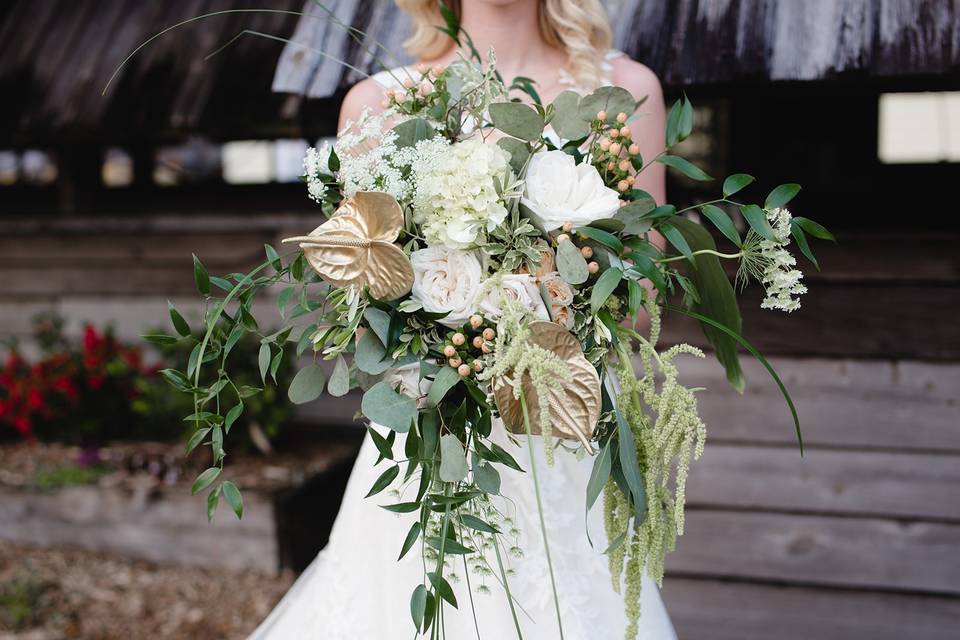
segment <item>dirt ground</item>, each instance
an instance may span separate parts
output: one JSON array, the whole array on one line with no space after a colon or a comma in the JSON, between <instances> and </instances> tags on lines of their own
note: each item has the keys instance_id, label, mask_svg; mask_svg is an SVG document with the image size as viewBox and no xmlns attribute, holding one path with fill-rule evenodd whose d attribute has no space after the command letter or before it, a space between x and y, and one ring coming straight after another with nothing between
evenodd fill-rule
<instances>
[{"instance_id":1,"label":"dirt ground","mask_svg":"<svg viewBox=\"0 0 960 640\"><path fill-rule=\"evenodd\" d=\"M292 575L269 575L252 571L235 571L163 566L107 554L72 549L31 547L0 542L0 640L58 640L62 638L100 640L126 639L179 640L244 638L263 619L292 583Z\"/></svg>"}]
</instances>

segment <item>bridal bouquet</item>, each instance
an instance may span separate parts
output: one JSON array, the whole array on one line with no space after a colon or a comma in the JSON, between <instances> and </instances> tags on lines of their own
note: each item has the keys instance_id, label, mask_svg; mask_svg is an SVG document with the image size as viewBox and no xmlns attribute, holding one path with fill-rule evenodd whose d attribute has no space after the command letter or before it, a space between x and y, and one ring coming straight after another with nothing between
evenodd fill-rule
<instances>
[{"instance_id":1,"label":"bridal bouquet","mask_svg":"<svg viewBox=\"0 0 960 640\"><path fill-rule=\"evenodd\" d=\"M362 408L383 469L367 497L380 495L383 509L410 516L409 534L397 543L401 558L416 547L426 555L423 582L411 586L411 613L418 632L436 634L441 606L459 606L445 571L452 556L488 568L510 594L497 497L503 471L528 472L540 495L536 464L527 469L490 437L502 428L531 447L543 447L548 465L558 455L595 456L585 502L588 511L602 495L613 583L623 593L634 637L642 571L660 580L664 562L684 524L684 485L689 465L703 450L705 434L694 390L681 385L676 362L680 356L704 357L699 349L681 344L660 350L658 339L662 310L696 317L733 386L744 387L737 354L740 345L773 369L743 338L735 289L720 260L737 261L739 284L755 281L767 290L762 307L792 312L806 290L788 246L792 242L813 262L807 237L832 238L825 228L784 208L800 188L781 184L759 205L734 199L754 178L742 173L727 177L717 199L680 210L634 187L637 175L658 162L699 181L712 178L669 150L692 133L693 105L684 97L670 111L663 153L642 159L629 124L644 102L620 87L604 86L585 96L567 90L544 105L531 78L503 82L491 57L485 66L476 54L441 68L407 68L377 114L366 113L343 131L333 145L309 150L304 161L306 189L327 220L307 234L287 240L298 249L285 255L266 245L266 261L250 273L214 277L194 258L196 284L208 305L202 332L183 370L164 370L171 384L195 397L196 411L186 419L197 424L187 447L211 446L213 465L194 481L193 493L206 492L211 517L222 497L241 516L243 502L237 486L224 478L225 439L257 388L235 384L230 352L246 333L260 337L259 376L266 386L288 352L311 353L315 362L298 371L287 392L294 404L363 389ZM275 288L283 329L265 335L251 311L256 294ZM190 326L174 307L169 308L176 336L151 336L154 341L194 340ZM383 501L386 490L403 484L401 502ZM711 226L733 249L718 252ZM738 210L747 224L743 235L729 214ZM548 531L541 531L549 563Z\"/></svg>"}]
</instances>

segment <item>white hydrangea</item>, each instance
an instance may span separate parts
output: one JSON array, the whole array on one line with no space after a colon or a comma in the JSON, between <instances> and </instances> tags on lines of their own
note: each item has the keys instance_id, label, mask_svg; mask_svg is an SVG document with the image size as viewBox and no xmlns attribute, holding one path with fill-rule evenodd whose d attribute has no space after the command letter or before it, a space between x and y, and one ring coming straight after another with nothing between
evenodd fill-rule
<instances>
[{"instance_id":1,"label":"white hydrangea","mask_svg":"<svg viewBox=\"0 0 960 640\"><path fill-rule=\"evenodd\" d=\"M508 153L498 146L474 138L450 144L446 152L413 162L411 175L415 188L413 198L414 222L420 225L428 245L438 245L453 249L466 249L475 247L485 242L487 232L491 231L505 220L507 213L500 190L512 182Z\"/></svg>"},{"instance_id":2,"label":"white hydrangea","mask_svg":"<svg viewBox=\"0 0 960 640\"><path fill-rule=\"evenodd\" d=\"M790 227L791 215L786 208L767 210L767 217L773 229L776 241L759 240L759 252L764 265L761 281L766 290L766 296L760 306L764 309L777 309L787 312L791 312L800 308L799 296L807 292L807 288L801 283L803 273L795 268L796 258L785 248L790 242Z\"/></svg>"},{"instance_id":3,"label":"white hydrangea","mask_svg":"<svg viewBox=\"0 0 960 640\"><path fill-rule=\"evenodd\" d=\"M303 162L305 178L309 197L318 203L322 201L326 191L326 186L320 177L320 174L330 174L329 164L329 160L331 148L328 143L324 143L319 150L312 147L307 150Z\"/></svg>"}]
</instances>

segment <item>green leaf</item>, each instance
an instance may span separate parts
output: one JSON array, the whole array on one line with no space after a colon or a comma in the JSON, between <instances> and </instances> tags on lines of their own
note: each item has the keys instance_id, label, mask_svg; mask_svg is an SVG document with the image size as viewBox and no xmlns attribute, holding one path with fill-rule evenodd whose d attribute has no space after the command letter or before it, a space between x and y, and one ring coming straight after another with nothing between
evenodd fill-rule
<instances>
[{"instance_id":1,"label":"green leaf","mask_svg":"<svg viewBox=\"0 0 960 640\"><path fill-rule=\"evenodd\" d=\"M381 505L381 508L394 513L411 513L418 510L421 506L419 502L406 502L390 505Z\"/></svg>"},{"instance_id":2,"label":"green leaf","mask_svg":"<svg viewBox=\"0 0 960 640\"><path fill-rule=\"evenodd\" d=\"M419 584L413 591L410 604L411 615L416 628L419 632L422 629L425 615L428 592L424 584Z\"/></svg>"},{"instance_id":3,"label":"green leaf","mask_svg":"<svg viewBox=\"0 0 960 640\"><path fill-rule=\"evenodd\" d=\"M680 118L678 130L679 136L679 140L683 140L689 137L692 132L694 116L694 110L692 104L686 96L684 95L680 112Z\"/></svg>"},{"instance_id":4,"label":"green leaf","mask_svg":"<svg viewBox=\"0 0 960 640\"><path fill-rule=\"evenodd\" d=\"M615 218L602 218L591 221L587 226L614 234L622 232L626 226L624 222Z\"/></svg>"},{"instance_id":5,"label":"green leaf","mask_svg":"<svg viewBox=\"0 0 960 640\"><path fill-rule=\"evenodd\" d=\"M491 443L490 448L491 451L498 461L507 466L517 471L523 472L522 468L513 457L513 456L499 445L495 443Z\"/></svg>"},{"instance_id":6,"label":"green leaf","mask_svg":"<svg viewBox=\"0 0 960 640\"><path fill-rule=\"evenodd\" d=\"M176 370L167 368L160 371L161 375L171 384L178 389L182 391L190 391L192 388L190 381L180 372Z\"/></svg>"},{"instance_id":7,"label":"green leaf","mask_svg":"<svg viewBox=\"0 0 960 640\"><path fill-rule=\"evenodd\" d=\"M392 129L397 134L396 145L399 148L410 147L415 146L418 142L432 138L435 134L433 127L425 120L421 118L414 118L401 123Z\"/></svg>"},{"instance_id":8,"label":"green leaf","mask_svg":"<svg viewBox=\"0 0 960 640\"><path fill-rule=\"evenodd\" d=\"M243 513L243 503L241 493L234 483L230 481L226 481L222 483L222 490L224 496L231 508L239 519L242 519Z\"/></svg>"},{"instance_id":9,"label":"green leaf","mask_svg":"<svg viewBox=\"0 0 960 640\"><path fill-rule=\"evenodd\" d=\"M208 521L211 521L219 505L219 498L221 491L218 489L210 492L207 497L207 511Z\"/></svg>"},{"instance_id":10,"label":"green leaf","mask_svg":"<svg viewBox=\"0 0 960 640\"><path fill-rule=\"evenodd\" d=\"M175 329L180 336L187 337L191 335L191 330L189 325L180 313L176 309L174 305L169 300L167 301L169 314L173 325Z\"/></svg>"},{"instance_id":11,"label":"green leaf","mask_svg":"<svg viewBox=\"0 0 960 640\"><path fill-rule=\"evenodd\" d=\"M363 315L370 327L379 339L382 344L386 344L388 339L388 333L390 321L390 315L383 310L370 306L365 309Z\"/></svg>"},{"instance_id":12,"label":"green leaf","mask_svg":"<svg viewBox=\"0 0 960 640\"><path fill-rule=\"evenodd\" d=\"M578 247L570 240L559 242L557 249L556 258L556 265L559 273L562 279L569 284L578 285L586 282L589 278L589 272L586 260L581 253Z\"/></svg>"},{"instance_id":13,"label":"green leaf","mask_svg":"<svg viewBox=\"0 0 960 640\"><path fill-rule=\"evenodd\" d=\"M690 269L688 275L699 293L702 300L692 309L740 332L742 325L742 321L735 292L718 258L707 253L695 256L696 269ZM734 388L742 392L745 384L737 353L737 342L708 323L701 322L701 327L705 336L713 346L718 361L724 366L727 379ZM717 250L712 237L703 226L678 216L672 223L682 232L688 243L695 251L704 249Z\"/></svg>"},{"instance_id":14,"label":"green leaf","mask_svg":"<svg viewBox=\"0 0 960 640\"><path fill-rule=\"evenodd\" d=\"M169 345L176 344L180 339L176 337L162 334L147 334L140 336L146 341L155 344L164 346Z\"/></svg>"},{"instance_id":15,"label":"green leaf","mask_svg":"<svg viewBox=\"0 0 960 640\"><path fill-rule=\"evenodd\" d=\"M614 215L614 219L619 220L624 223L623 233L630 235L640 235L648 231L651 227L652 223L649 219L645 219L646 216L656 209L656 203L652 196L642 191L642 195L618 210Z\"/></svg>"},{"instance_id":16,"label":"green leaf","mask_svg":"<svg viewBox=\"0 0 960 640\"><path fill-rule=\"evenodd\" d=\"M272 245L268 244L264 244L264 248L267 259L273 267L278 272L282 270L282 262L280 256Z\"/></svg>"},{"instance_id":17,"label":"green leaf","mask_svg":"<svg viewBox=\"0 0 960 640\"><path fill-rule=\"evenodd\" d=\"M203 440L211 430L211 428L207 427L198 429L191 436L186 445L186 454L191 453Z\"/></svg>"},{"instance_id":18,"label":"green leaf","mask_svg":"<svg viewBox=\"0 0 960 640\"><path fill-rule=\"evenodd\" d=\"M695 264L691 248L680 231L669 223L664 223L658 228L664 237L683 255L693 264Z\"/></svg>"},{"instance_id":19,"label":"green leaf","mask_svg":"<svg viewBox=\"0 0 960 640\"><path fill-rule=\"evenodd\" d=\"M439 551L442 545L445 554L458 555L469 555L475 553L474 549L465 546L449 538L445 540L437 536L425 537L425 542L430 546Z\"/></svg>"},{"instance_id":20,"label":"green leaf","mask_svg":"<svg viewBox=\"0 0 960 640\"><path fill-rule=\"evenodd\" d=\"M766 212L758 206L750 204L740 208L742 214L752 229L765 239L772 241L776 241L773 230L766 216Z\"/></svg>"},{"instance_id":21,"label":"green leaf","mask_svg":"<svg viewBox=\"0 0 960 640\"><path fill-rule=\"evenodd\" d=\"M194 253L193 257L194 267L194 274L196 286L199 293L206 296L210 294L210 276L198 257Z\"/></svg>"},{"instance_id":22,"label":"green leaf","mask_svg":"<svg viewBox=\"0 0 960 640\"><path fill-rule=\"evenodd\" d=\"M565 90L558 95L553 103L555 111L550 123L554 130L561 139L568 140L576 140L590 134L590 121L582 117L579 111L581 97L577 92L570 90Z\"/></svg>"},{"instance_id":23,"label":"green leaf","mask_svg":"<svg viewBox=\"0 0 960 640\"><path fill-rule=\"evenodd\" d=\"M636 100L630 92L622 87L608 86L602 86L580 100L579 112L580 117L591 122L595 119L599 111L606 111L608 120L613 120L621 112L631 117L636 109Z\"/></svg>"},{"instance_id":24,"label":"green leaf","mask_svg":"<svg viewBox=\"0 0 960 640\"><path fill-rule=\"evenodd\" d=\"M374 331L366 331L357 342L354 360L359 370L370 375L379 375L391 367L393 363L392 359L386 358L386 348Z\"/></svg>"},{"instance_id":25,"label":"green leaf","mask_svg":"<svg viewBox=\"0 0 960 640\"><path fill-rule=\"evenodd\" d=\"M636 280L628 279L628 308L630 317L636 318L642 303L642 287Z\"/></svg>"},{"instance_id":26,"label":"green leaf","mask_svg":"<svg viewBox=\"0 0 960 640\"><path fill-rule=\"evenodd\" d=\"M582 237L586 237L605 246L619 256L623 253L623 244L617 237L605 231L587 226L574 228L574 232Z\"/></svg>"},{"instance_id":27,"label":"green leaf","mask_svg":"<svg viewBox=\"0 0 960 640\"><path fill-rule=\"evenodd\" d=\"M325 380L325 376L321 368L315 364L311 364L297 372L289 386L287 394L290 401L295 404L303 404L315 400L322 394Z\"/></svg>"},{"instance_id":28,"label":"green leaf","mask_svg":"<svg viewBox=\"0 0 960 640\"><path fill-rule=\"evenodd\" d=\"M228 411L225 418L224 427L225 431L228 433L233 425L242 413L244 409L244 405L242 401L240 401Z\"/></svg>"},{"instance_id":29,"label":"green leaf","mask_svg":"<svg viewBox=\"0 0 960 640\"><path fill-rule=\"evenodd\" d=\"M455 368L448 366L444 366L438 372L435 377L427 397L427 403L431 406L437 406L447 393L452 388L461 381L461 377Z\"/></svg>"},{"instance_id":30,"label":"green leaf","mask_svg":"<svg viewBox=\"0 0 960 640\"><path fill-rule=\"evenodd\" d=\"M296 287L292 285L282 290L277 299L277 307L282 318L284 318L286 313L286 309L289 304L291 297L296 293Z\"/></svg>"},{"instance_id":31,"label":"green leaf","mask_svg":"<svg viewBox=\"0 0 960 640\"><path fill-rule=\"evenodd\" d=\"M709 317L667 304L667 309L692 317L721 331L733 339L742 346L762 364L774 380L787 403L793 419L800 450L802 456L804 447L798 414L795 406L789 393L781 379L772 366L761 353L742 337L739 332Z\"/></svg>"},{"instance_id":32,"label":"green leaf","mask_svg":"<svg viewBox=\"0 0 960 640\"><path fill-rule=\"evenodd\" d=\"M511 167L516 174L521 174L531 154L528 145L524 142L515 138L505 137L500 139L496 144L509 153L511 157L510 162Z\"/></svg>"},{"instance_id":33,"label":"green leaf","mask_svg":"<svg viewBox=\"0 0 960 640\"><path fill-rule=\"evenodd\" d=\"M463 446L457 437L452 434L445 434L440 439L441 465L440 463L439 476L440 480L444 482L459 482L466 478L468 471L468 466Z\"/></svg>"},{"instance_id":34,"label":"green leaf","mask_svg":"<svg viewBox=\"0 0 960 640\"><path fill-rule=\"evenodd\" d=\"M222 470L218 467L210 467L201 473L196 479L192 485L191 492L194 495L209 487L216 479Z\"/></svg>"},{"instance_id":35,"label":"green leaf","mask_svg":"<svg viewBox=\"0 0 960 640\"><path fill-rule=\"evenodd\" d=\"M741 239L738 231L735 225L727 213L719 207L711 204L705 204L700 209L702 214L716 226L719 231L738 247L741 247Z\"/></svg>"},{"instance_id":36,"label":"green leaf","mask_svg":"<svg viewBox=\"0 0 960 640\"><path fill-rule=\"evenodd\" d=\"M436 572L430 572L427 574L429 580L443 600L445 600L455 608L457 608L457 601L450 585L443 576Z\"/></svg>"},{"instance_id":37,"label":"green leaf","mask_svg":"<svg viewBox=\"0 0 960 640\"><path fill-rule=\"evenodd\" d=\"M754 177L747 174L733 174L726 179L723 184L722 190L725 198L735 194L748 186L755 181Z\"/></svg>"},{"instance_id":38,"label":"green leaf","mask_svg":"<svg viewBox=\"0 0 960 640\"><path fill-rule=\"evenodd\" d=\"M398 557L398 561L406 555L418 539L422 530L420 523L418 521L413 523L405 539Z\"/></svg>"},{"instance_id":39,"label":"green leaf","mask_svg":"<svg viewBox=\"0 0 960 640\"><path fill-rule=\"evenodd\" d=\"M681 157L672 155L662 155L655 159L660 163L680 171L689 178L699 181L708 181L714 179L692 163Z\"/></svg>"},{"instance_id":40,"label":"green leaf","mask_svg":"<svg viewBox=\"0 0 960 640\"><path fill-rule=\"evenodd\" d=\"M770 192L764 204L764 208L770 210L784 207L787 204L800 192L801 188L800 184L790 183L780 185Z\"/></svg>"},{"instance_id":41,"label":"green leaf","mask_svg":"<svg viewBox=\"0 0 960 640\"><path fill-rule=\"evenodd\" d=\"M818 270L820 269L818 262L809 246L809 244L805 233L802 228L796 225L793 225L791 220L791 233L796 241L801 253L811 261Z\"/></svg>"},{"instance_id":42,"label":"green leaf","mask_svg":"<svg viewBox=\"0 0 960 640\"><path fill-rule=\"evenodd\" d=\"M632 430L619 409L614 408L618 426L618 448L620 467L629 487L635 509L639 513L646 508L646 492L641 470L637 458L636 444ZM638 521L643 519L638 516ZM608 388L608 392L613 391Z\"/></svg>"},{"instance_id":43,"label":"green leaf","mask_svg":"<svg viewBox=\"0 0 960 640\"><path fill-rule=\"evenodd\" d=\"M630 269L639 273L652 282L659 291L666 293L666 283L660 270L650 258L634 251L629 253L627 257L634 262L634 266Z\"/></svg>"},{"instance_id":44,"label":"green leaf","mask_svg":"<svg viewBox=\"0 0 960 640\"><path fill-rule=\"evenodd\" d=\"M500 494L501 479L498 471L489 462L475 457L475 463L473 466L473 477L474 481L481 490L489 494Z\"/></svg>"},{"instance_id":45,"label":"green leaf","mask_svg":"<svg viewBox=\"0 0 960 640\"><path fill-rule=\"evenodd\" d=\"M494 126L501 131L520 140L530 141L538 139L542 134L544 126L544 120L534 109L524 104L515 102L492 103L487 110Z\"/></svg>"},{"instance_id":46,"label":"green leaf","mask_svg":"<svg viewBox=\"0 0 960 640\"><path fill-rule=\"evenodd\" d=\"M379 452L382 459L386 459L393 460L392 444L372 427L367 426L367 430L371 438Z\"/></svg>"},{"instance_id":47,"label":"green leaf","mask_svg":"<svg viewBox=\"0 0 960 640\"><path fill-rule=\"evenodd\" d=\"M835 236L823 226L805 217L796 217L791 220L791 224L798 226L808 233L816 238L836 242Z\"/></svg>"},{"instance_id":48,"label":"green leaf","mask_svg":"<svg viewBox=\"0 0 960 640\"><path fill-rule=\"evenodd\" d=\"M270 366L272 353L271 348L269 343L263 343L260 347L258 355L259 374L262 382L265 382L268 371Z\"/></svg>"},{"instance_id":49,"label":"green leaf","mask_svg":"<svg viewBox=\"0 0 960 640\"><path fill-rule=\"evenodd\" d=\"M586 510L589 511L595 503L607 482L610 476L612 465L611 438L603 448L595 460L587 486L587 495Z\"/></svg>"},{"instance_id":50,"label":"green leaf","mask_svg":"<svg viewBox=\"0 0 960 640\"><path fill-rule=\"evenodd\" d=\"M470 514L464 513L460 515L460 520L463 525L471 529L492 534L499 534L500 530L479 518Z\"/></svg>"},{"instance_id":51,"label":"green leaf","mask_svg":"<svg viewBox=\"0 0 960 640\"><path fill-rule=\"evenodd\" d=\"M398 394L388 382L381 381L366 391L361 402L361 412L372 422L401 433L406 433L416 419L418 410L415 400L404 395Z\"/></svg>"},{"instance_id":52,"label":"green leaf","mask_svg":"<svg viewBox=\"0 0 960 640\"><path fill-rule=\"evenodd\" d=\"M337 397L341 397L345 395L349 392L350 384L350 378L349 369L343 357L338 355L336 362L327 386L327 389L331 396Z\"/></svg>"},{"instance_id":53,"label":"green leaf","mask_svg":"<svg viewBox=\"0 0 960 640\"><path fill-rule=\"evenodd\" d=\"M399 465L395 465L388 468L378 477L365 497L368 498L379 493L389 486L397 477L399 474L400 469Z\"/></svg>"},{"instance_id":54,"label":"green leaf","mask_svg":"<svg viewBox=\"0 0 960 640\"><path fill-rule=\"evenodd\" d=\"M621 281L624 273L618 268L612 267L603 272L597 280L592 289L590 301L592 313L596 314L617 287Z\"/></svg>"},{"instance_id":55,"label":"green leaf","mask_svg":"<svg viewBox=\"0 0 960 640\"><path fill-rule=\"evenodd\" d=\"M679 141L680 135L680 123L683 105L682 100L677 100L673 105L668 115L667 119L665 143L668 148L674 146Z\"/></svg>"}]
</instances>

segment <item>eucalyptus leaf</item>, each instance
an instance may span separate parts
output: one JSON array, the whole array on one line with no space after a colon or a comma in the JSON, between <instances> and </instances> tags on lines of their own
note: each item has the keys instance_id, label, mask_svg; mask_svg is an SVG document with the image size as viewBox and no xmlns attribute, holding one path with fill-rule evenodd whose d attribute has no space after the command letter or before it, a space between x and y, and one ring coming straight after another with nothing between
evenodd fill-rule
<instances>
[{"instance_id":1,"label":"eucalyptus leaf","mask_svg":"<svg viewBox=\"0 0 960 640\"><path fill-rule=\"evenodd\" d=\"M524 104L516 102L492 103L487 110L494 126L499 130L521 140L530 141L538 139L542 134L544 126L544 120L534 109Z\"/></svg>"},{"instance_id":2,"label":"eucalyptus leaf","mask_svg":"<svg viewBox=\"0 0 960 640\"><path fill-rule=\"evenodd\" d=\"M222 470L218 467L210 467L201 473L195 480L191 488L191 493L194 495L209 487L216 479Z\"/></svg>"},{"instance_id":3,"label":"eucalyptus leaf","mask_svg":"<svg viewBox=\"0 0 960 640\"><path fill-rule=\"evenodd\" d=\"M331 396L337 397L341 397L345 395L349 392L350 384L350 378L349 369L346 362L342 356L338 356L330 378L327 385L327 389Z\"/></svg>"},{"instance_id":4,"label":"eucalyptus leaf","mask_svg":"<svg viewBox=\"0 0 960 640\"><path fill-rule=\"evenodd\" d=\"M459 482L466 478L468 471L468 467L464 449L459 439L454 434L445 434L440 439L441 465L440 463L439 476L440 480L444 482Z\"/></svg>"},{"instance_id":5,"label":"eucalyptus leaf","mask_svg":"<svg viewBox=\"0 0 960 640\"><path fill-rule=\"evenodd\" d=\"M612 465L611 438L602 449L594 462L587 488L587 497L586 508L588 512L595 503L609 479Z\"/></svg>"},{"instance_id":6,"label":"eucalyptus leaf","mask_svg":"<svg viewBox=\"0 0 960 640\"><path fill-rule=\"evenodd\" d=\"M385 345L388 341L388 333L390 322L390 315L384 311L375 307L369 306L364 311L363 315L370 327L378 337L381 343Z\"/></svg>"},{"instance_id":7,"label":"eucalyptus leaf","mask_svg":"<svg viewBox=\"0 0 960 640\"><path fill-rule=\"evenodd\" d=\"M393 130L397 135L396 142L396 146L400 148L415 146L418 142L432 138L435 134L433 127L425 120L421 118L413 118L395 126Z\"/></svg>"},{"instance_id":8,"label":"eucalyptus leaf","mask_svg":"<svg viewBox=\"0 0 960 640\"><path fill-rule=\"evenodd\" d=\"M410 607L412 619L418 631L423 627L428 593L425 585L421 584L416 586L411 597Z\"/></svg>"},{"instance_id":9,"label":"eucalyptus leaf","mask_svg":"<svg viewBox=\"0 0 960 640\"><path fill-rule=\"evenodd\" d=\"M361 411L370 421L401 433L406 433L417 418L417 406L415 400L404 395L398 394L388 382L381 381L369 389L364 395L361 402Z\"/></svg>"},{"instance_id":10,"label":"eucalyptus leaf","mask_svg":"<svg viewBox=\"0 0 960 640\"><path fill-rule=\"evenodd\" d=\"M403 543L398 559L398 561L406 555L418 539L422 530L420 523L418 521L413 523Z\"/></svg>"},{"instance_id":11,"label":"eucalyptus leaf","mask_svg":"<svg viewBox=\"0 0 960 640\"><path fill-rule=\"evenodd\" d=\"M511 157L510 162L511 167L516 174L521 174L531 154L529 149L526 143L515 138L505 137L500 139L496 144L509 153Z\"/></svg>"},{"instance_id":12,"label":"eucalyptus leaf","mask_svg":"<svg viewBox=\"0 0 960 640\"><path fill-rule=\"evenodd\" d=\"M501 479L498 471L488 462L478 458L473 466L473 477L474 481L479 488L486 493L491 494L500 494Z\"/></svg>"},{"instance_id":13,"label":"eucalyptus leaf","mask_svg":"<svg viewBox=\"0 0 960 640\"><path fill-rule=\"evenodd\" d=\"M399 465L395 465L386 469L376 480L364 498L368 498L381 492L385 489L396 479L399 474L400 469Z\"/></svg>"},{"instance_id":14,"label":"eucalyptus leaf","mask_svg":"<svg viewBox=\"0 0 960 640\"><path fill-rule=\"evenodd\" d=\"M295 404L303 404L315 400L322 394L325 380L325 375L320 367L316 364L312 364L298 371L291 382L288 391L288 398Z\"/></svg>"},{"instance_id":15,"label":"eucalyptus leaf","mask_svg":"<svg viewBox=\"0 0 960 640\"><path fill-rule=\"evenodd\" d=\"M265 382L268 371L270 366L272 353L271 352L271 348L269 343L263 343L260 347L258 356L259 374L262 382Z\"/></svg>"},{"instance_id":16,"label":"eucalyptus leaf","mask_svg":"<svg viewBox=\"0 0 960 640\"><path fill-rule=\"evenodd\" d=\"M360 371L373 375L378 375L384 372L392 366L392 360L386 358L386 349L374 331L367 331L357 341L354 361Z\"/></svg>"},{"instance_id":17,"label":"eucalyptus leaf","mask_svg":"<svg viewBox=\"0 0 960 640\"><path fill-rule=\"evenodd\" d=\"M619 113L625 113L628 117L632 115L636 108L636 101L630 92L621 87L609 86L601 86L580 101L579 110L580 117L591 122L597 117L598 112L605 111L609 120L614 120Z\"/></svg>"},{"instance_id":18,"label":"eucalyptus leaf","mask_svg":"<svg viewBox=\"0 0 960 640\"><path fill-rule=\"evenodd\" d=\"M428 404L432 406L437 406L450 389L460 382L462 379L457 370L449 366L444 366L437 372L427 397Z\"/></svg>"},{"instance_id":19,"label":"eucalyptus leaf","mask_svg":"<svg viewBox=\"0 0 960 640\"><path fill-rule=\"evenodd\" d=\"M577 246L570 239L559 243L556 253L556 263L557 269L562 279L569 284L576 285L582 284L588 280L589 274L587 263Z\"/></svg>"},{"instance_id":20,"label":"eucalyptus leaf","mask_svg":"<svg viewBox=\"0 0 960 640\"><path fill-rule=\"evenodd\" d=\"M590 134L590 120L583 118L579 111L581 97L576 91L566 90L559 94L553 103L555 111L551 124L555 132L564 140L576 140Z\"/></svg>"}]
</instances>

